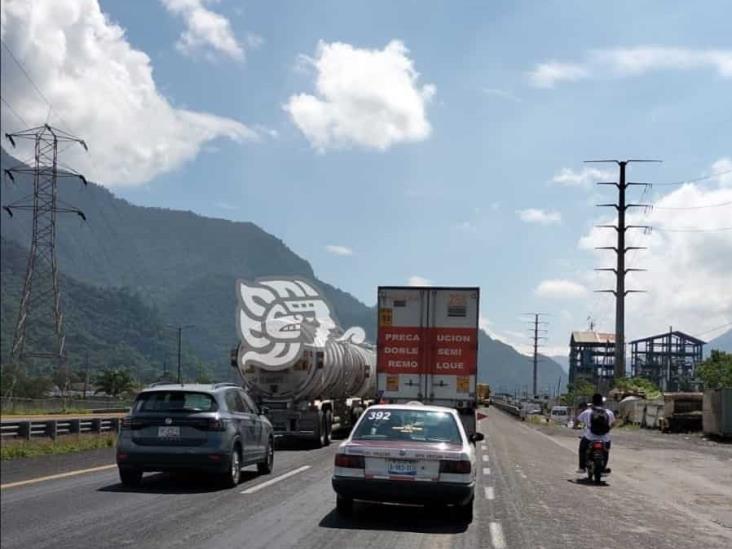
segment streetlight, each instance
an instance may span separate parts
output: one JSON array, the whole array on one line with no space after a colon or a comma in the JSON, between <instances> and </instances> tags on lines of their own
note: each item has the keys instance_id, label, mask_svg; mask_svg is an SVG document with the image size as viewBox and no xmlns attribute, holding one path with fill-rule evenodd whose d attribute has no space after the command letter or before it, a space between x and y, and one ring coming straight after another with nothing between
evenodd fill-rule
<instances>
[{"instance_id":1,"label":"streetlight","mask_svg":"<svg viewBox=\"0 0 732 549\"><path fill-rule=\"evenodd\" d=\"M181 357L182 335L182 330L195 327L195 325L189 324L187 325L169 325L169 327L177 330L177 383L182 385L181 370Z\"/></svg>"}]
</instances>

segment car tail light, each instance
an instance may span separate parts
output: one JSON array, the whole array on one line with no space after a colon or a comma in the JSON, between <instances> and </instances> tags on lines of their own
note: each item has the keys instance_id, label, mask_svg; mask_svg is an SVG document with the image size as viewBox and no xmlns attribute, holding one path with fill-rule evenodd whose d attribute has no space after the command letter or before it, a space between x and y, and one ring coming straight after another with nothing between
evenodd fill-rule
<instances>
[{"instance_id":1,"label":"car tail light","mask_svg":"<svg viewBox=\"0 0 732 549\"><path fill-rule=\"evenodd\" d=\"M441 460L440 463L440 473L459 474L469 474L471 471L471 465L470 461L466 460Z\"/></svg>"},{"instance_id":2,"label":"car tail light","mask_svg":"<svg viewBox=\"0 0 732 549\"><path fill-rule=\"evenodd\" d=\"M224 431L226 428L226 424L223 419L215 418L210 418L205 426L205 430L212 431Z\"/></svg>"},{"instance_id":3,"label":"car tail light","mask_svg":"<svg viewBox=\"0 0 732 549\"><path fill-rule=\"evenodd\" d=\"M132 418L130 417L124 417L122 420L121 425L121 429L126 430L132 429L134 424Z\"/></svg>"},{"instance_id":4,"label":"car tail light","mask_svg":"<svg viewBox=\"0 0 732 549\"><path fill-rule=\"evenodd\" d=\"M342 454L335 454L335 467L352 468L364 468L364 460L363 456Z\"/></svg>"}]
</instances>

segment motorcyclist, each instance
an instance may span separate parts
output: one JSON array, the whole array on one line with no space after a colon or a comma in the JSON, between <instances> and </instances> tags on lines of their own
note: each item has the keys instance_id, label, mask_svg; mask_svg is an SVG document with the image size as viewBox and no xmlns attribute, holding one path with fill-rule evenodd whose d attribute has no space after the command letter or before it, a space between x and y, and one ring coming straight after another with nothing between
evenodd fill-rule
<instances>
[{"instance_id":1,"label":"motorcyclist","mask_svg":"<svg viewBox=\"0 0 732 549\"><path fill-rule=\"evenodd\" d=\"M577 416L576 421L585 424L585 429L579 445L579 465L578 474L584 474L586 465L586 455L588 447L592 441L602 441L605 446L605 473L609 473L610 469L607 466L611 441L609 432L615 421L615 417L613 412L603 406L604 399L601 394L597 393L592 396L592 405L588 407Z\"/></svg>"}]
</instances>

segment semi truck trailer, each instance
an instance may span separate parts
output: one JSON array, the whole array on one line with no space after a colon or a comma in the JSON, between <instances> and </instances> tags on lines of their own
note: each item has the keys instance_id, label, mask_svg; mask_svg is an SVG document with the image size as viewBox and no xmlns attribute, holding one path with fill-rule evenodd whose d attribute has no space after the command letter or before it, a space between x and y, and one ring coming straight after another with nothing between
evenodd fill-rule
<instances>
[{"instance_id":1,"label":"semi truck trailer","mask_svg":"<svg viewBox=\"0 0 732 549\"><path fill-rule=\"evenodd\" d=\"M476 433L479 287L400 287L378 287L377 395L382 403L404 403L412 401L451 407L457 410L468 434Z\"/></svg>"}]
</instances>

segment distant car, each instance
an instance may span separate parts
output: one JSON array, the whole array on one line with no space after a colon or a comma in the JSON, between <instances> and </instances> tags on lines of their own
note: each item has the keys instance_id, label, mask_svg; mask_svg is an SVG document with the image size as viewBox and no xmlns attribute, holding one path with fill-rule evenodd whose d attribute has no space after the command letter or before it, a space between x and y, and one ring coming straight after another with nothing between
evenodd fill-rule
<instances>
[{"instance_id":1,"label":"distant car","mask_svg":"<svg viewBox=\"0 0 732 549\"><path fill-rule=\"evenodd\" d=\"M475 442L484 439L483 433L467 436L456 409L418 404L372 406L363 413L348 439L341 443L336 454L332 485L337 495L337 512L347 516L352 512L354 500L394 503L452 505L456 506L460 518L468 522L472 520L476 472Z\"/></svg>"},{"instance_id":2,"label":"distant car","mask_svg":"<svg viewBox=\"0 0 732 549\"><path fill-rule=\"evenodd\" d=\"M116 458L121 482L125 485L135 486L140 484L144 472L194 470L216 474L226 486L234 487L239 483L241 467L256 464L261 475L272 472L274 456L274 441L272 425L244 390L232 383L210 384L155 384L139 393L128 416L124 418L118 439Z\"/></svg>"},{"instance_id":3,"label":"distant car","mask_svg":"<svg viewBox=\"0 0 732 549\"><path fill-rule=\"evenodd\" d=\"M569 419L569 410L567 406L553 406L550 411L549 420L557 422L566 424Z\"/></svg>"}]
</instances>

